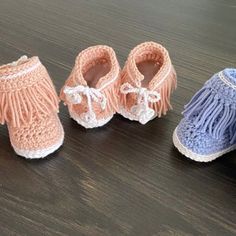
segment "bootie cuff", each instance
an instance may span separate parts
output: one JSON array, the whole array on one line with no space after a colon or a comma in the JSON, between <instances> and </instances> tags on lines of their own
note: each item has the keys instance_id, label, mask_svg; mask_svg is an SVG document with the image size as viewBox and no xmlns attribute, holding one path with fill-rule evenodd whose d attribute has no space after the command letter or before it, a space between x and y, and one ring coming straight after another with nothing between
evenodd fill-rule
<instances>
[{"instance_id":1,"label":"bootie cuff","mask_svg":"<svg viewBox=\"0 0 236 236\"><path fill-rule=\"evenodd\" d=\"M20 127L21 125L32 121L33 116L42 117L53 112L58 112L58 107L59 99L56 93L55 89L45 68L41 63L38 57L33 57L28 59L25 55L18 60L18 61L7 64L0 67L0 121L3 125L6 122L12 123L10 124L15 127Z\"/></svg>"}]
</instances>

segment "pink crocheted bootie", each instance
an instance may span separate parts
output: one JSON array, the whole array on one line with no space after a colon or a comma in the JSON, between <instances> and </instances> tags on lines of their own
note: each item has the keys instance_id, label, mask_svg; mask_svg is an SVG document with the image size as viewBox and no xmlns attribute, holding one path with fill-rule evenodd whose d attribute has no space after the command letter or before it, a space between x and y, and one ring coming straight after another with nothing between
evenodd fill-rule
<instances>
[{"instance_id":1,"label":"pink crocheted bootie","mask_svg":"<svg viewBox=\"0 0 236 236\"><path fill-rule=\"evenodd\" d=\"M176 87L177 82L176 79L176 73L172 64L167 50L159 44L152 42L145 42L135 47L129 55L124 68L121 74L120 101L119 113L129 119L138 121L142 124L145 124L157 116L161 117L161 115L166 113L171 108L170 99L171 93Z\"/></svg>"},{"instance_id":2,"label":"pink crocheted bootie","mask_svg":"<svg viewBox=\"0 0 236 236\"><path fill-rule=\"evenodd\" d=\"M7 123L12 146L17 154L26 158L42 158L57 150L62 145L64 137L64 131L57 115L59 99L55 91L54 87L45 67L41 63L38 57L27 58L25 55L17 61L0 67L0 120L1 124Z\"/></svg>"},{"instance_id":3,"label":"pink crocheted bootie","mask_svg":"<svg viewBox=\"0 0 236 236\"><path fill-rule=\"evenodd\" d=\"M90 47L84 50L77 56L74 67L70 75L61 91L61 98L68 107L70 115L75 121L86 128L92 128L102 126L111 120L118 107L118 100L117 96L119 87L120 69L114 50L107 46L98 45Z\"/></svg>"}]
</instances>

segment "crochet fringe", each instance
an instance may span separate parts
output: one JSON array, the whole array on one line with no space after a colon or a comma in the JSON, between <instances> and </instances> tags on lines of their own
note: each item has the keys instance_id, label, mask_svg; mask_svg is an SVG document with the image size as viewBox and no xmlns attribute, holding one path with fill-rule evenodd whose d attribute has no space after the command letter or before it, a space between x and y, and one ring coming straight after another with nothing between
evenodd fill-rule
<instances>
[{"instance_id":1,"label":"crochet fringe","mask_svg":"<svg viewBox=\"0 0 236 236\"><path fill-rule=\"evenodd\" d=\"M208 87L204 87L198 91L191 100L185 107L183 114L186 118L194 118L194 123L197 127L202 128L202 132L207 132L215 138L217 139L223 135L228 128L229 130L231 144L236 140L236 108L234 105L227 103L219 97L219 95L212 91L212 89Z\"/></svg>"},{"instance_id":2,"label":"crochet fringe","mask_svg":"<svg viewBox=\"0 0 236 236\"><path fill-rule=\"evenodd\" d=\"M105 110L104 115L109 113L114 113L114 110L117 111L119 106L118 105L118 98L117 96L119 87L118 84L120 83L120 79L118 77L114 82L110 84L101 91L105 96L107 99L106 106Z\"/></svg>"},{"instance_id":3,"label":"crochet fringe","mask_svg":"<svg viewBox=\"0 0 236 236\"><path fill-rule=\"evenodd\" d=\"M158 115L159 119L162 115L166 115L167 111L173 108L170 102L172 92L176 89L177 85L177 81L176 74L173 68L168 76L162 83L159 88L156 88L155 90L160 93L161 97L160 101L155 103L149 103L149 106L153 109L155 110ZM121 94L123 93L119 92L120 100L123 106L127 108L128 96L132 96L131 95ZM125 72L123 72L122 76L121 74L123 83L125 83L127 80L128 82L129 75L127 74L127 70L124 70Z\"/></svg>"},{"instance_id":4,"label":"crochet fringe","mask_svg":"<svg viewBox=\"0 0 236 236\"><path fill-rule=\"evenodd\" d=\"M103 89L100 91L105 95L106 99L106 105L105 110L101 110L101 107L95 102L93 102L93 107L94 111L97 115L97 118L100 119L107 118L107 114L108 115L115 113L113 112L118 110L118 99L117 95L119 87L120 80L118 77L115 81L108 85ZM86 112L87 106L87 100L86 96L83 96L82 102L79 104L71 104L71 102L67 101L66 95L65 95L64 91L65 85L61 90L60 95L60 99L64 101L64 105L66 105L71 109L79 110L85 112ZM73 87L74 82L73 84L69 79L67 85Z\"/></svg>"},{"instance_id":5,"label":"crochet fringe","mask_svg":"<svg viewBox=\"0 0 236 236\"><path fill-rule=\"evenodd\" d=\"M54 111L58 112L58 106L59 100L54 87L50 80L45 78L46 79L42 79L33 85L28 87L26 86L20 89L13 89L9 91L0 91L0 123L3 124L6 122L11 122L11 125L15 127L20 127L21 125L32 121L32 118L36 116L39 118Z\"/></svg>"},{"instance_id":6,"label":"crochet fringe","mask_svg":"<svg viewBox=\"0 0 236 236\"><path fill-rule=\"evenodd\" d=\"M177 85L177 81L175 72L171 70L170 74L163 82L160 86L160 89L157 89L157 92L159 92L161 96L161 100L159 102L150 104L150 107L156 111L158 115L158 117L161 117L162 115L166 115L167 111L173 108L170 102L172 92L176 89Z\"/></svg>"}]
</instances>

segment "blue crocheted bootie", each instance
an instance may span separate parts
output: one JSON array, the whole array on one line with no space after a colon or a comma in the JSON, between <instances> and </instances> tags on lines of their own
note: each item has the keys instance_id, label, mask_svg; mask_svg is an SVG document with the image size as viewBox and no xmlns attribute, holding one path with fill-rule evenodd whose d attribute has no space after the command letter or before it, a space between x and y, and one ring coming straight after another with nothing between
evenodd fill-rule
<instances>
[{"instance_id":1,"label":"blue crocheted bootie","mask_svg":"<svg viewBox=\"0 0 236 236\"><path fill-rule=\"evenodd\" d=\"M184 117L175 130L173 136L173 140L174 144L181 153L190 159L201 162L209 162L235 149L236 149L236 69L226 69L216 74L209 80L205 84L201 90L197 92L188 104L186 105L183 113Z\"/></svg>"}]
</instances>

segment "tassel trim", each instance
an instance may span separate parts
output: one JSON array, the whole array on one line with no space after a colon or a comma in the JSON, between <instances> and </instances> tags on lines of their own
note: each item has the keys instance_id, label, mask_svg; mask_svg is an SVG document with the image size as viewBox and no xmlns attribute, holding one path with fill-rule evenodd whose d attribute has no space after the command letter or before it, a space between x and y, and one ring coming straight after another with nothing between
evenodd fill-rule
<instances>
[{"instance_id":1,"label":"tassel trim","mask_svg":"<svg viewBox=\"0 0 236 236\"><path fill-rule=\"evenodd\" d=\"M212 88L205 86L195 94L191 100L185 107L183 114L187 119L194 118L194 124L197 128L201 128L203 132L207 132L214 138L218 139L227 131L229 131L230 139L230 143L233 144L236 140L236 109L235 105L228 102L223 98L218 95L216 91L212 90Z\"/></svg>"},{"instance_id":2,"label":"tassel trim","mask_svg":"<svg viewBox=\"0 0 236 236\"><path fill-rule=\"evenodd\" d=\"M150 103L150 107L154 109L157 113L159 118L163 115L166 115L167 111L172 109L172 106L170 101L171 99L171 95L176 88L177 86L177 80L176 73L172 65L172 68L169 74L165 80L164 80L160 86L160 88L157 88L156 91L160 93L161 98L159 102L151 104Z\"/></svg>"},{"instance_id":3,"label":"tassel trim","mask_svg":"<svg viewBox=\"0 0 236 236\"><path fill-rule=\"evenodd\" d=\"M19 127L23 124L30 123L35 117L40 118L52 112L58 112L58 107L59 99L57 95L54 87L48 75L38 79L38 80L33 83L28 82L30 86L21 87L17 87L17 83L16 79L8 81L0 81L0 88L2 83L6 84L11 82L11 87L16 89L11 89L5 90L1 89L0 94L0 123L3 124L6 122L8 123L10 122L13 127Z\"/></svg>"},{"instance_id":4,"label":"tassel trim","mask_svg":"<svg viewBox=\"0 0 236 236\"><path fill-rule=\"evenodd\" d=\"M149 107L155 111L159 118L163 115L166 115L167 111L173 108L172 107L170 100L171 100L171 95L176 88L177 86L177 78L176 73L173 67L173 65L168 76L164 79L160 86L155 89L150 91L155 91L159 93L160 95L160 99L158 102L154 102L154 103L149 102ZM127 107L129 110L137 101L137 95L133 94L127 94L121 93L119 90L119 93L120 101L123 107ZM126 70L124 70L122 76L122 80L124 85L127 81L130 81L130 77Z\"/></svg>"}]
</instances>

